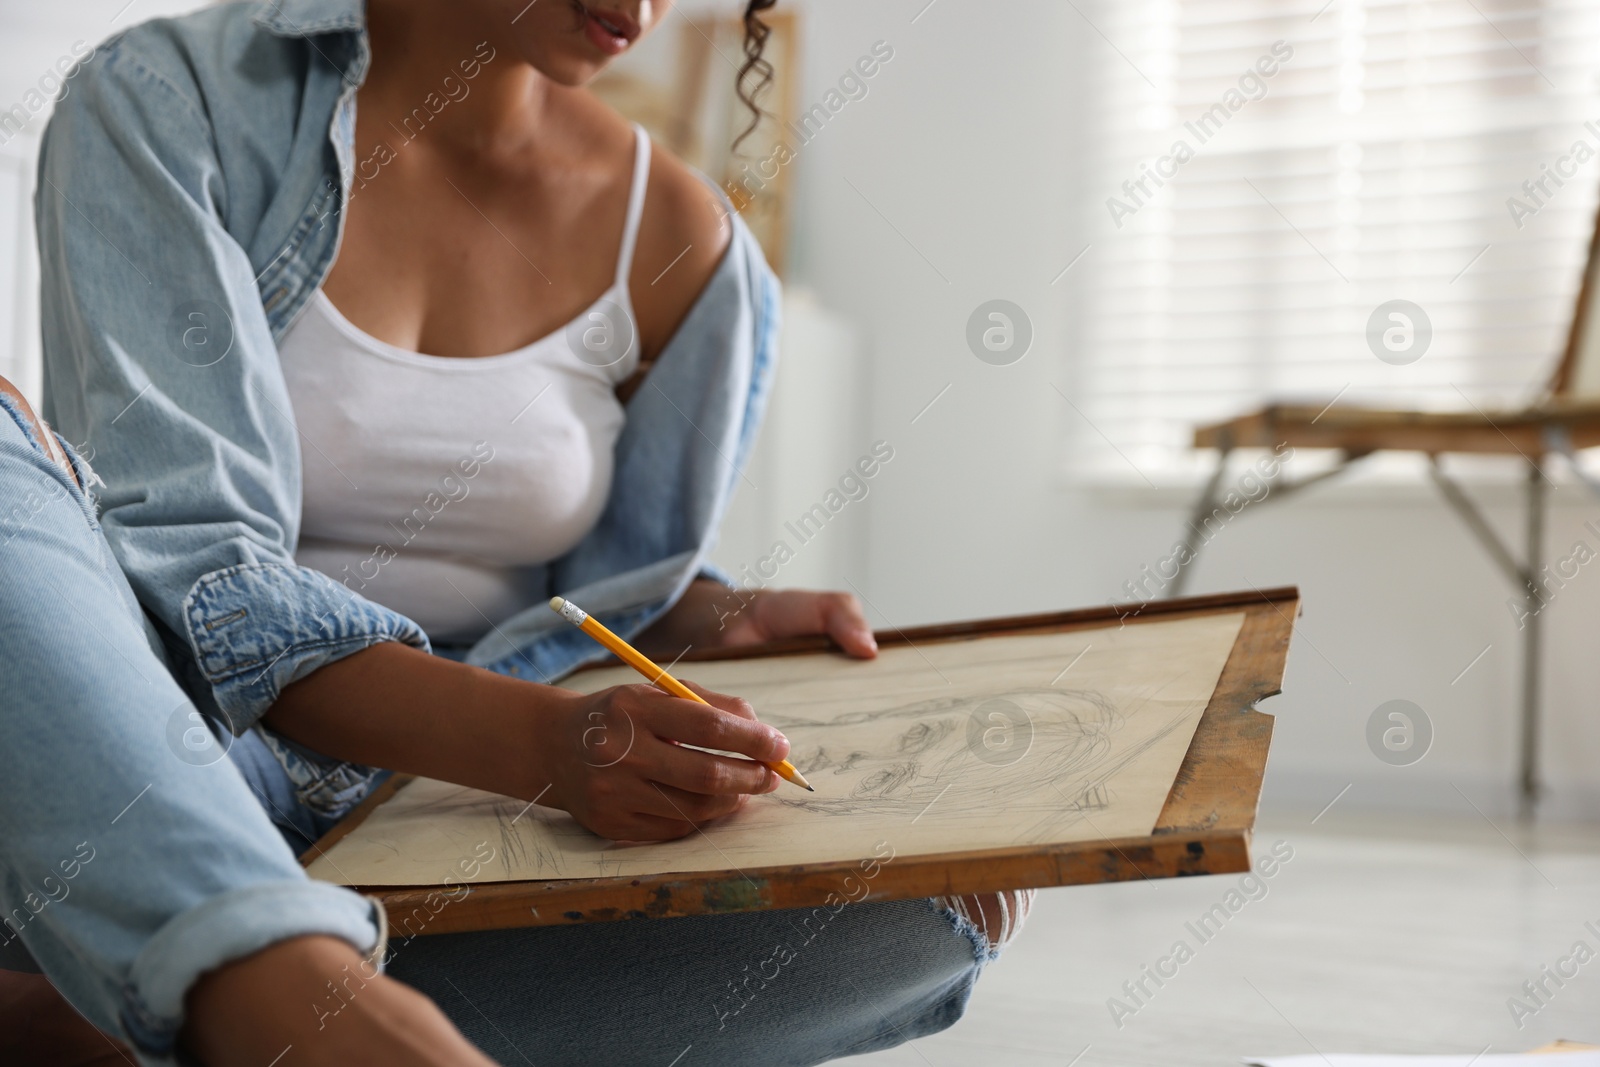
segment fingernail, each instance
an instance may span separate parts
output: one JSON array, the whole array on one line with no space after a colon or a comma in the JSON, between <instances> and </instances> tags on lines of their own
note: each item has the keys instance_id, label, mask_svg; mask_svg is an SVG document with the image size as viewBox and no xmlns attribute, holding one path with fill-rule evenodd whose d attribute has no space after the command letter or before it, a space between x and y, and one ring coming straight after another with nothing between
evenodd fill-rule
<instances>
[{"instance_id":1,"label":"fingernail","mask_svg":"<svg viewBox=\"0 0 1600 1067\"><path fill-rule=\"evenodd\" d=\"M769 741L772 747L774 753L787 746L788 742L786 737L780 732L774 729L769 729Z\"/></svg>"}]
</instances>

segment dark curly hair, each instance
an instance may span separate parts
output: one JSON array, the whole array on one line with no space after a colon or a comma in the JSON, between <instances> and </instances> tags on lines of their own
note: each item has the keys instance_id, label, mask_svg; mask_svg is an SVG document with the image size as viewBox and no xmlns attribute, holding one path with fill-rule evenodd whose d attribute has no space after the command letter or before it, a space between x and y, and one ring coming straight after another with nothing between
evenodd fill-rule
<instances>
[{"instance_id":1,"label":"dark curly hair","mask_svg":"<svg viewBox=\"0 0 1600 1067\"><path fill-rule=\"evenodd\" d=\"M760 17L761 13L774 7L778 0L749 0L743 15L745 35L743 45L744 61L736 76L736 93L751 115L749 123L733 142L735 150L757 127L763 114L757 99L774 81L774 67L763 55L771 29Z\"/></svg>"}]
</instances>

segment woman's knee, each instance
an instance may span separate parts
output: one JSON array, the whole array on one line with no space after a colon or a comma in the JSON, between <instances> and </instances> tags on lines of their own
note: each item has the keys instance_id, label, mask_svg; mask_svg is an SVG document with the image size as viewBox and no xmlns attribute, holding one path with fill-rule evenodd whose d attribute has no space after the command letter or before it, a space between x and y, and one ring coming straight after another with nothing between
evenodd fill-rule
<instances>
[{"instance_id":1,"label":"woman's knee","mask_svg":"<svg viewBox=\"0 0 1600 1067\"><path fill-rule=\"evenodd\" d=\"M827 1047L831 1056L854 1054L890 1046L947 1028L960 1018L985 957L950 917L923 898L888 902L849 904L837 909L769 913L753 921L767 929L765 942L776 946L760 965L722 984L717 1002L718 1030L749 1023L753 1029L802 1027L811 1044Z\"/></svg>"},{"instance_id":2,"label":"woman's knee","mask_svg":"<svg viewBox=\"0 0 1600 1067\"><path fill-rule=\"evenodd\" d=\"M858 1054L889 1047L948 1029L963 1016L978 977L992 952L972 939L971 926L963 927L951 910L934 900L898 901L899 912L872 938L879 962L853 977L854 991L870 1006L865 1035L843 1054Z\"/></svg>"},{"instance_id":3,"label":"woman's knee","mask_svg":"<svg viewBox=\"0 0 1600 1067\"><path fill-rule=\"evenodd\" d=\"M885 959L892 964L886 994L900 993L897 1018L880 1011L885 1027L850 1052L865 1052L940 1032L954 1025L964 1014L983 964L993 960L1004 946L1017 936L1037 891L1028 889L915 901L936 920L929 929L920 928L915 943L891 943L885 946Z\"/></svg>"},{"instance_id":4,"label":"woman's knee","mask_svg":"<svg viewBox=\"0 0 1600 1067\"><path fill-rule=\"evenodd\" d=\"M77 477L68 458L57 443L51 430L34 411L26 399L16 387L4 377L0 377L0 413L0 417L10 416L16 423L17 427L44 455L51 462L57 465L76 481Z\"/></svg>"},{"instance_id":5,"label":"woman's knee","mask_svg":"<svg viewBox=\"0 0 1600 1067\"><path fill-rule=\"evenodd\" d=\"M1035 889L1018 889L988 893L933 898L937 906L957 916L986 942L990 956L995 954L1018 935L1036 894Z\"/></svg>"}]
</instances>

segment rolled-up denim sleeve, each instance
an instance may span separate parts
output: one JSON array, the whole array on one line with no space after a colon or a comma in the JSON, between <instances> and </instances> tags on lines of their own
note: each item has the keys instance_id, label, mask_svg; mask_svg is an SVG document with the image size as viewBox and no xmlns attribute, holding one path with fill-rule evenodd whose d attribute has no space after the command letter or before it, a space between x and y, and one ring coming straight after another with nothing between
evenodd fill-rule
<instances>
[{"instance_id":1,"label":"rolled-up denim sleeve","mask_svg":"<svg viewBox=\"0 0 1600 1067\"><path fill-rule=\"evenodd\" d=\"M150 937L128 970L120 1014L120 1025L141 1051L168 1052L185 1015L185 997L202 975L290 938L318 935L342 939L365 954L366 979L380 973L387 951L387 918L382 906L342 887L298 877L233 889L202 901L166 922Z\"/></svg>"},{"instance_id":2,"label":"rolled-up denim sleeve","mask_svg":"<svg viewBox=\"0 0 1600 1067\"><path fill-rule=\"evenodd\" d=\"M423 632L406 618L356 594L319 572L280 563L254 561L203 574L183 603L184 628L196 656L197 663L231 729L238 736L251 726L276 699L285 685L334 660L381 641L396 640L427 648Z\"/></svg>"},{"instance_id":3,"label":"rolled-up denim sleeve","mask_svg":"<svg viewBox=\"0 0 1600 1067\"><path fill-rule=\"evenodd\" d=\"M47 416L91 461L105 484L99 496L105 535L145 609L188 650L216 705L236 735L251 727L290 683L356 650L389 640L426 648L426 637L413 622L294 562L299 531L301 447L252 260L272 260L270 248L246 250L229 227L243 217L282 248L297 221L257 225L262 205L235 202L252 183L230 183L219 159L202 93L169 42L142 27L107 44L76 73L44 136L36 204L42 272L42 322Z\"/></svg>"}]
</instances>

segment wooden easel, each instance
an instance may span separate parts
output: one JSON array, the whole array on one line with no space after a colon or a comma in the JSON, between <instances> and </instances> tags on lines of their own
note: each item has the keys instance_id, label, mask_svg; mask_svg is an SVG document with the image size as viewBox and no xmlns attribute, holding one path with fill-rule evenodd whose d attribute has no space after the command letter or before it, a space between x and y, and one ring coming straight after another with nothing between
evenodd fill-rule
<instances>
[{"instance_id":1,"label":"wooden easel","mask_svg":"<svg viewBox=\"0 0 1600 1067\"><path fill-rule=\"evenodd\" d=\"M1260 592L1207 596L1042 615L885 631L877 635L881 647L966 640L996 633L1040 633L1146 623L1202 615L1241 612L1246 616L1154 829L1149 836L1058 845L900 857L882 867L864 899L876 900L1245 871L1252 869L1249 848L1274 720L1252 705L1279 691L1300 594L1292 587ZM854 861L779 868L759 868L657 876L485 883L472 886L440 908L441 886L355 888L382 901L395 929L420 908L432 916L421 932L426 934L784 908L823 906L859 865ZM407 779L396 776L301 857L307 865L356 827ZM730 651L687 655L686 660L745 658L822 650L824 639L801 639Z\"/></svg>"},{"instance_id":2,"label":"wooden easel","mask_svg":"<svg viewBox=\"0 0 1600 1067\"><path fill-rule=\"evenodd\" d=\"M1447 502L1524 599L1522 686L1519 750L1519 809L1524 820L1534 816L1539 798L1540 675L1543 623L1538 579L1544 564L1543 544L1549 482L1544 474L1550 455L1562 455L1580 481L1599 496L1600 485L1577 466L1575 452L1600 444L1600 290L1600 219L1599 215L1565 350L1540 402L1517 410L1434 412L1353 407L1276 404L1194 431L1194 447L1219 450L1217 462L1183 533L1190 564L1179 571L1169 593L1180 597L1202 542L1202 526L1217 508L1231 451L1238 448L1275 448L1285 443L1294 448L1331 449L1340 453L1335 467L1298 481L1273 485L1266 499L1279 498L1345 471L1350 465L1381 450L1419 452L1430 456L1429 474ZM1462 486L1443 471L1438 458L1447 452L1519 456L1526 464L1525 551L1521 559L1506 545Z\"/></svg>"}]
</instances>

